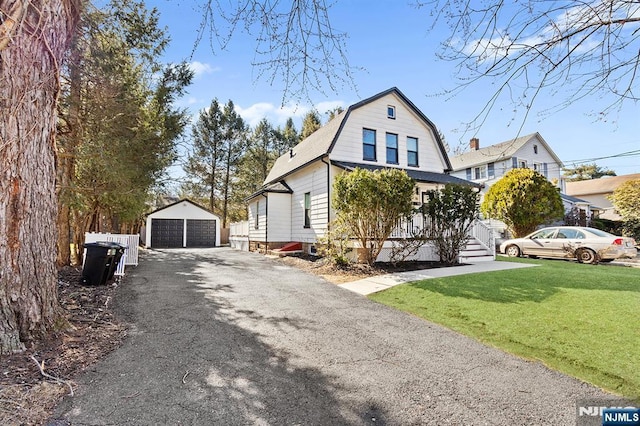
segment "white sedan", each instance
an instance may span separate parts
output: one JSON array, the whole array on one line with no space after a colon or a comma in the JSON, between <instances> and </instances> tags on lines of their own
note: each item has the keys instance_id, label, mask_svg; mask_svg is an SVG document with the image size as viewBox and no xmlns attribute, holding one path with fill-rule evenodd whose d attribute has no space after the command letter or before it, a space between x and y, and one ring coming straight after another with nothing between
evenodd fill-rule
<instances>
[{"instance_id":1,"label":"white sedan","mask_svg":"<svg viewBox=\"0 0 640 426\"><path fill-rule=\"evenodd\" d=\"M561 226L540 229L523 238L506 240L500 246L500 252L510 257L516 257L524 255L530 256L556 258L574 258L583 263L609 262L619 258L633 258L637 256L634 238L616 236L598 229L586 227Z\"/></svg>"}]
</instances>

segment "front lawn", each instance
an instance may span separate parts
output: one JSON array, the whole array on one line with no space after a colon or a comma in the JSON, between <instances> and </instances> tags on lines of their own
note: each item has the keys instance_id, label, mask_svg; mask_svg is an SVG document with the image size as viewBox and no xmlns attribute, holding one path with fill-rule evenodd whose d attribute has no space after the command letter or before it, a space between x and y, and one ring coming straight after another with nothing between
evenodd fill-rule
<instances>
[{"instance_id":1,"label":"front lawn","mask_svg":"<svg viewBox=\"0 0 640 426\"><path fill-rule=\"evenodd\" d=\"M529 359L539 360L548 366L613 392L640 400L640 269L607 265L586 265L560 260L509 259L500 257L501 261L514 261L539 265L534 267L426 280L397 286L369 297L374 300L438 323L488 344Z\"/></svg>"}]
</instances>

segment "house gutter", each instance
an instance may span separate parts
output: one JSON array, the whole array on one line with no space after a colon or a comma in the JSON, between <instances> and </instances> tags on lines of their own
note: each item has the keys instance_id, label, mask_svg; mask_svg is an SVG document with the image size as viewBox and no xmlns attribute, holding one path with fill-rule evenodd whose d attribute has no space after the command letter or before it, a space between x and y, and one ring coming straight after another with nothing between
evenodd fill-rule
<instances>
[{"instance_id":1,"label":"house gutter","mask_svg":"<svg viewBox=\"0 0 640 426\"><path fill-rule=\"evenodd\" d=\"M330 162L325 161L325 157L321 157L321 161L327 165L327 195L328 199L327 206L327 233L329 230L330 217L331 207L331 185L330 176L331 166Z\"/></svg>"},{"instance_id":2,"label":"house gutter","mask_svg":"<svg viewBox=\"0 0 640 426\"><path fill-rule=\"evenodd\" d=\"M265 246L266 244L265 250L265 254L267 253L268 249L268 196L263 193L259 195L262 195L265 199Z\"/></svg>"}]
</instances>

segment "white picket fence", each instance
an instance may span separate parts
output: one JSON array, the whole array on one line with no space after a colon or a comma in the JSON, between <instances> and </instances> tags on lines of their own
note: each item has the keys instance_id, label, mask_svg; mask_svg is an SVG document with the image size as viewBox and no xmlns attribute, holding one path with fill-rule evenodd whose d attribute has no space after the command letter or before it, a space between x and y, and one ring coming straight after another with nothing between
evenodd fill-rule
<instances>
[{"instance_id":1,"label":"white picket fence","mask_svg":"<svg viewBox=\"0 0 640 426\"><path fill-rule=\"evenodd\" d=\"M241 222L231 223L230 228L229 241L230 247L244 251L249 251L249 221L243 221Z\"/></svg>"},{"instance_id":2,"label":"white picket fence","mask_svg":"<svg viewBox=\"0 0 640 426\"><path fill-rule=\"evenodd\" d=\"M138 265L138 250L140 237L139 234L121 234L99 233L85 233L85 243L92 243L100 241L114 242L122 245L126 247L123 255L118 265L114 275L119 276L124 276L125 266L128 265Z\"/></svg>"}]
</instances>

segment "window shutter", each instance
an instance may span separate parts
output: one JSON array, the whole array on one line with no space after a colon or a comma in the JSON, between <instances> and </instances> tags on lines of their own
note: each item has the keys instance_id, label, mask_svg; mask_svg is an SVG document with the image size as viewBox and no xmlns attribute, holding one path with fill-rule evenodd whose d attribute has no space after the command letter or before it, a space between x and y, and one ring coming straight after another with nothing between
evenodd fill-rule
<instances>
[{"instance_id":1,"label":"window shutter","mask_svg":"<svg viewBox=\"0 0 640 426\"><path fill-rule=\"evenodd\" d=\"M495 176L494 164L492 161L490 164L489 162L487 167L488 171L488 177L491 178Z\"/></svg>"},{"instance_id":2,"label":"window shutter","mask_svg":"<svg viewBox=\"0 0 640 426\"><path fill-rule=\"evenodd\" d=\"M547 163L543 163L543 173L545 177L548 177L548 167Z\"/></svg>"},{"instance_id":3,"label":"window shutter","mask_svg":"<svg viewBox=\"0 0 640 426\"><path fill-rule=\"evenodd\" d=\"M518 161L517 157L512 157L512 168L518 168Z\"/></svg>"},{"instance_id":4,"label":"window shutter","mask_svg":"<svg viewBox=\"0 0 640 426\"><path fill-rule=\"evenodd\" d=\"M471 168L467 168L466 171L466 178L467 180L471 180L472 178Z\"/></svg>"}]
</instances>

